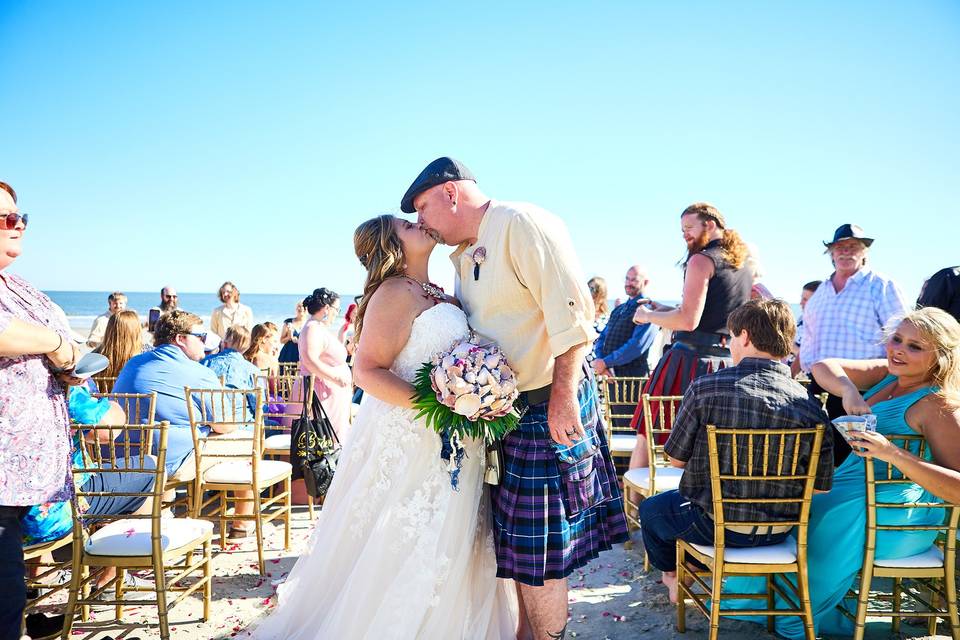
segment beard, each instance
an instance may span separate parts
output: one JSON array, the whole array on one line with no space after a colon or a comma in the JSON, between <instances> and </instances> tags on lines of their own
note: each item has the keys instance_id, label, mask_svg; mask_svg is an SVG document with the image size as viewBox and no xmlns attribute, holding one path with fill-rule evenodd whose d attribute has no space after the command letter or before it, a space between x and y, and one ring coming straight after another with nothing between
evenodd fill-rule
<instances>
[{"instance_id":1,"label":"beard","mask_svg":"<svg viewBox=\"0 0 960 640\"><path fill-rule=\"evenodd\" d=\"M169 302L162 302L160 306L161 312L165 312L173 310L177 308L177 302L173 301Z\"/></svg>"},{"instance_id":2,"label":"beard","mask_svg":"<svg viewBox=\"0 0 960 640\"><path fill-rule=\"evenodd\" d=\"M705 229L700 235L691 242L687 242L688 252L688 258L701 251L705 248L710 241L708 232Z\"/></svg>"}]
</instances>

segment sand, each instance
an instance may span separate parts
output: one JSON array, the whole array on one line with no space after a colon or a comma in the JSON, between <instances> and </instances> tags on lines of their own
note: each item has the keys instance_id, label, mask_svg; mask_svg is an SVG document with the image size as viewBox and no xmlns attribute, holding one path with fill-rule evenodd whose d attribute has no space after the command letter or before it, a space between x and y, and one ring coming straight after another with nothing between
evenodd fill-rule
<instances>
[{"instance_id":1,"label":"sand","mask_svg":"<svg viewBox=\"0 0 960 640\"><path fill-rule=\"evenodd\" d=\"M637 543L629 550L620 545L571 576L569 638L607 640L662 640L678 638L701 638L706 636L707 621L696 612L688 610L687 634L679 634L675 628L675 608L668 601L656 570L644 574L638 534ZM282 527L266 526L267 576L259 576L256 566L256 546L252 539L231 544L221 553L215 546L212 616L208 622L199 622L201 607L199 596L190 597L171 611L171 637L175 639L216 639L249 637L248 626L272 607L276 581L282 580L291 569L312 528L304 507L295 507L292 551L282 551ZM134 624L133 628L121 629L113 625L113 607L95 607L93 624L76 624L71 638L97 640L110 638L147 639L159 638L155 609L146 606L126 608L125 621ZM721 638L732 640L771 639L764 629L752 624L725 619L721 627ZM869 624L868 638L885 638L890 636L889 622L879 621ZM922 630L905 626L906 637L926 637ZM53 614L58 607L53 605L42 609Z\"/></svg>"}]
</instances>

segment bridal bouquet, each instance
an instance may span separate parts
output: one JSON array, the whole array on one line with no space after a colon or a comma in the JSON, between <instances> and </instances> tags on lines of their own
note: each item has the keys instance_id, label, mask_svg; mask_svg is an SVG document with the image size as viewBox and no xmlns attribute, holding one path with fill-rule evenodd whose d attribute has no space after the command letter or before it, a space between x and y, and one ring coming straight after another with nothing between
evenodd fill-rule
<instances>
[{"instance_id":1,"label":"bridal bouquet","mask_svg":"<svg viewBox=\"0 0 960 640\"><path fill-rule=\"evenodd\" d=\"M441 353L422 365L415 378L414 408L419 411L417 418L424 418L428 428L440 434L443 444L441 457L449 463L452 485L456 488L457 476L465 453L461 443L466 438L482 439L488 445L495 443L516 427L520 416L514 408L514 402L519 394L516 377L497 345L480 345L468 338L455 344L449 351Z\"/></svg>"}]
</instances>

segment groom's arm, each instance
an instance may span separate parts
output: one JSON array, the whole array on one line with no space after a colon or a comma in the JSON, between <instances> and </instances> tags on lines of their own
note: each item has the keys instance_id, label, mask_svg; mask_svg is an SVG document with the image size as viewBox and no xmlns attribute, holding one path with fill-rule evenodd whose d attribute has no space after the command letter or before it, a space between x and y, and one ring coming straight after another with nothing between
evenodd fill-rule
<instances>
[{"instance_id":1,"label":"groom's arm","mask_svg":"<svg viewBox=\"0 0 960 640\"><path fill-rule=\"evenodd\" d=\"M563 354L555 358L551 392L548 408L548 424L553 440L565 446L571 446L585 434L581 421L577 391L583 362L590 345L585 342L571 348ZM572 436L567 434L573 432Z\"/></svg>"}]
</instances>

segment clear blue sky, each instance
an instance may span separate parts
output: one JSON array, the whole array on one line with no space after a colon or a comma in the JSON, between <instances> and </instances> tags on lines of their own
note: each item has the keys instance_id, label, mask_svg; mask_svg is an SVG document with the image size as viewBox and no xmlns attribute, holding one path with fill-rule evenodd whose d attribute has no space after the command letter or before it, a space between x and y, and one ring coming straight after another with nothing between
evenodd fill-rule
<instances>
[{"instance_id":1,"label":"clear blue sky","mask_svg":"<svg viewBox=\"0 0 960 640\"><path fill-rule=\"evenodd\" d=\"M872 266L896 278L912 299L925 276L960 259L955 227L960 168L960 4L953 2L593 2L457 3L44 2L0 0L0 178L14 185L32 218L24 255L13 268L43 289L154 290L169 282L184 291L213 291L227 278L248 292L305 292L319 285L357 292L364 274L352 253L352 231L359 222L377 213L398 211L400 195L423 166L439 155L454 155L469 165L492 197L535 202L564 217L574 237L586 274L606 276L616 296L627 264L648 264L656 297L677 298L681 281L679 211L695 200L711 200L759 251L773 292L795 300L803 282L831 272L821 244L841 222L859 222L875 239ZM438 249L431 276L445 285L453 281L445 247Z\"/></svg>"}]
</instances>

